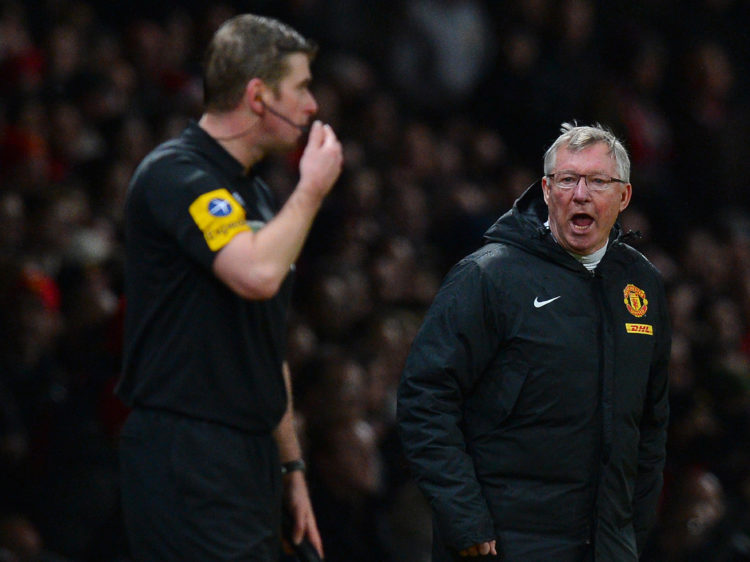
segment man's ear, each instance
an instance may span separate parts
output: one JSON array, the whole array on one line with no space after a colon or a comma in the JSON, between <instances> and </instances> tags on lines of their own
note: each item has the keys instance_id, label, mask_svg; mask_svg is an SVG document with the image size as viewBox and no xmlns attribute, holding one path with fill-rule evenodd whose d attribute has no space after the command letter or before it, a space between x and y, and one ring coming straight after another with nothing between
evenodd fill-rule
<instances>
[{"instance_id":1,"label":"man's ear","mask_svg":"<svg viewBox=\"0 0 750 562\"><path fill-rule=\"evenodd\" d=\"M262 79L256 77L250 80L246 86L245 95L245 102L254 114L261 115L265 112L265 104L263 96L267 88Z\"/></svg>"},{"instance_id":2,"label":"man's ear","mask_svg":"<svg viewBox=\"0 0 750 562\"><path fill-rule=\"evenodd\" d=\"M632 193L632 186L629 182L625 187L621 196L620 209L619 207L620 212L624 211L628 206L631 199Z\"/></svg>"},{"instance_id":3,"label":"man's ear","mask_svg":"<svg viewBox=\"0 0 750 562\"><path fill-rule=\"evenodd\" d=\"M541 180L542 189L543 193L544 200L547 205L549 205L548 201L549 193L550 186L549 185L547 176L543 176Z\"/></svg>"}]
</instances>

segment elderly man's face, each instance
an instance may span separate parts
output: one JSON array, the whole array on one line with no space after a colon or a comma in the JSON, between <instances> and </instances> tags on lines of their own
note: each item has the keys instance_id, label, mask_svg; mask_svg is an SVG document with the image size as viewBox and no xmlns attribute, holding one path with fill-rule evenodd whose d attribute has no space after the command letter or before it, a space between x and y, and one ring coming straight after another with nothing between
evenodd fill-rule
<instances>
[{"instance_id":1,"label":"elderly man's face","mask_svg":"<svg viewBox=\"0 0 750 562\"><path fill-rule=\"evenodd\" d=\"M629 204L632 192L632 185L613 182L605 191L595 191L588 188L584 179L580 180L574 188L566 190L556 187L550 178L545 176L542 181L544 197L549 209L549 223L551 231L558 243L569 252L587 256L605 245L610 231L618 216ZM554 173L565 171L583 175L600 174L617 178L618 174L614 157L605 143L597 143L577 152L572 152L565 147L558 149L555 165Z\"/></svg>"}]
</instances>

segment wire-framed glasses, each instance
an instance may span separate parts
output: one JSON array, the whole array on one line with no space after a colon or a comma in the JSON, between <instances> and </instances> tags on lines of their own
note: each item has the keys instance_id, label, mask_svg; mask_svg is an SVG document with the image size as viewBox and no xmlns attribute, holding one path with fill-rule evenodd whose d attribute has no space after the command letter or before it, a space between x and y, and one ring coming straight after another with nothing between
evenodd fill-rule
<instances>
[{"instance_id":1,"label":"wire-framed glasses","mask_svg":"<svg viewBox=\"0 0 750 562\"><path fill-rule=\"evenodd\" d=\"M575 188L582 177L588 189L595 191L604 191L610 188L613 183L628 183L627 181L604 174L599 173L587 174L580 174L570 171L561 171L546 175L551 179L554 186L563 190L569 190Z\"/></svg>"}]
</instances>

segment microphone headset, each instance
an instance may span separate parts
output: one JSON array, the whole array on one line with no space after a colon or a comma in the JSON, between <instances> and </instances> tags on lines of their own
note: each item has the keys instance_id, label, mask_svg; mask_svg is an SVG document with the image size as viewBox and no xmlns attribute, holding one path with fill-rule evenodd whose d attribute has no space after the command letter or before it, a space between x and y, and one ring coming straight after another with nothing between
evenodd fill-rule
<instances>
[{"instance_id":1,"label":"microphone headset","mask_svg":"<svg viewBox=\"0 0 750 562\"><path fill-rule=\"evenodd\" d=\"M301 132L303 135L308 133L310 129L309 126L297 124L288 117L282 114L267 104L265 102L259 94L256 98L270 113ZM235 140L248 134L255 125L251 125L250 127L238 133L223 137L214 137L216 140L223 141Z\"/></svg>"},{"instance_id":2,"label":"microphone headset","mask_svg":"<svg viewBox=\"0 0 750 562\"><path fill-rule=\"evenodd\" d=\"M299 130L301 133L306 134L309 130L309 126L301 125L296 123L286 116L274 109L269 105L265 103L263 99L259 97L258 99L263 106L272 114L291 126Z\"/></svg>"}]
</instances>

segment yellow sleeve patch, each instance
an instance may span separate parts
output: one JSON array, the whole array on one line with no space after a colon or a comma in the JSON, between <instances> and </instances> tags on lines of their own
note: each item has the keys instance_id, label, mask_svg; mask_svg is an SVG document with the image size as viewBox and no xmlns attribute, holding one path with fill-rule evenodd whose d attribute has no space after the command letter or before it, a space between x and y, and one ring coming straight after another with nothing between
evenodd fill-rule
<instances>
[{"instance_id":1,"label":"yellow sleeve patch","mask_svg":"<svg viewBox=\"0 0 750 562\"><path fill-rule=\"evenodd\" d=\"M213 251L217 251L224 247L238 232L251 230L246 222L245 210L227 190L222 188L201 195L189 206L189 211L198 228L202 231L209 248Z\"/></svg>"},{"instance_id":2,"label":"yellow sleeve patch","mask_svg":"<svg viewBox=\"0 0 750 562\"><path fill-rule=\"evenodd\" d=\"M653 335L653 329L652 325L645 324L625 323L627 333L641 334L648 335Z\"/></svg>"}]
</instances>

